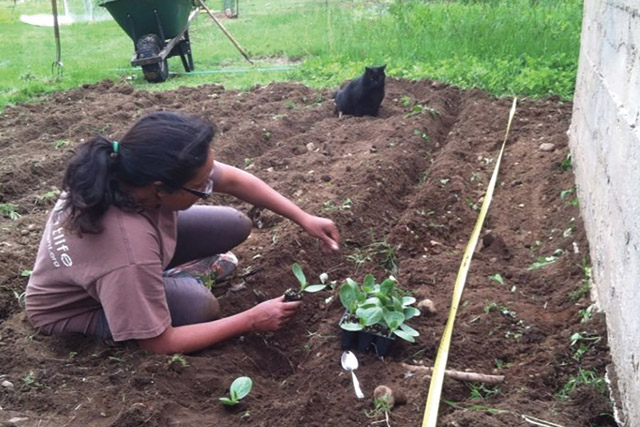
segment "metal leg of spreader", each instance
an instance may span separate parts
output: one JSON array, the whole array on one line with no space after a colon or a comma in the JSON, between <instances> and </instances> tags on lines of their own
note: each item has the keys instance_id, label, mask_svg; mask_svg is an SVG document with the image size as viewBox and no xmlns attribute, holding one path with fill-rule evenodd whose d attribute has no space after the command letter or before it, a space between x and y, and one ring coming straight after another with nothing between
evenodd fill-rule
<instances>
[{"instance_id":1,"label":"metal leg of spreader","mask_svg":"<svg viewBox=\"0 0 640 427\"><path fill-rule=\"evenodd\" d=\"M177 47L178 53L180 56L183 65L186 72L194 71L194 64L192 55L190 47L190 43L188 31L186 31L184 35L184 39L180 41Z\"/></svg>"}]
</instances>

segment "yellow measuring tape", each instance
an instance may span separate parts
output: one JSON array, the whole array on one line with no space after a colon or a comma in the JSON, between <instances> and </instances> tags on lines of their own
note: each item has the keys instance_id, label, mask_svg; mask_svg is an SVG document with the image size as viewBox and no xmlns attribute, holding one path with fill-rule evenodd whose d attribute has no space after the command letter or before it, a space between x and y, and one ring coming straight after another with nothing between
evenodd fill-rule
<instances>
[{"instance_id":1,"label":"yellow measuring tape","mask_svg":"<svg viewBox=\"0 0 640 427\"><path fill-rule=\"evenodd\" d=\"M425 410L422 427L436 427L441 392L449 351L454 322L466 280L471 261L488 208L492 199L501 161L508 136L513 118L515 114L517 98L514 98L510 112L504 139L477 220L470 238L465 250L455 283L451 307L432 373Z\"/></svg>"}]
</instances>

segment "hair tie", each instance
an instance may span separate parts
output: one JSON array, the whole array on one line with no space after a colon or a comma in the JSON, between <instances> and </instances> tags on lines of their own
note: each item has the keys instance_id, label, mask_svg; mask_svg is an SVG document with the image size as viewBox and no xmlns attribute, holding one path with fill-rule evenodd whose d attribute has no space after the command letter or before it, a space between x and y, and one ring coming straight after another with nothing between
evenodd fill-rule
<instances>
[{"instance_id":1,"label":"hair tie","mask_svg":"<svg viewBox=\"0 0 640 427\"><path fill-rule=\"evenodd\" d=\"M115 158L118 157L119 151L119 143L117 140L113 140L115 141L112 141L112 150L111 157Z\"/></svg>"}]
</instances>

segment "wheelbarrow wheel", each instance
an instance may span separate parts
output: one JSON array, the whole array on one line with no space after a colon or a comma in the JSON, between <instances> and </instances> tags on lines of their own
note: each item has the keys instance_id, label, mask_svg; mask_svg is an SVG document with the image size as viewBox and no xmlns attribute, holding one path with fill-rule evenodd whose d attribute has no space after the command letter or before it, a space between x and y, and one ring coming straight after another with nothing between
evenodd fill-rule
<instances>
[{"instance_id":1,"label":"wheelbarrow wheel","mask_svg":"<svg viewBox=\"0 0 640 427\"><path fill-rule=\"evenodd\" d=\"M149 58L157 55L161 52L163 45L163 41L155 34L148 34L141 37L136 44L136 52L139 59ZM169 72L168 67L167 60L166 58L158 62L141 66L146 80L152 83L160 83L165 81L168 77Z\"/></svg>"}]
</instances>

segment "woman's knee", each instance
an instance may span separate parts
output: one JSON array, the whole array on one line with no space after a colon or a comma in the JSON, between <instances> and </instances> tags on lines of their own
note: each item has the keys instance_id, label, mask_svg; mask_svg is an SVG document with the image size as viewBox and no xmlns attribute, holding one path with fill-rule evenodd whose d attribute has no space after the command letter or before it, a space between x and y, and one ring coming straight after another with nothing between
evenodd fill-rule
<instances>
[{"instance_id":1,"label":"woman's knee","mask_svg":"<svg viewBox=\"0 0 640 427\"><path fill-rule=\"evenodd\" d=\"M197 280L192 278L176 278L174 279L165 279L165 286L167 302L171 316L173 326L180 326L206 322L214 320L220 317L220 309L219 302L211 292Z\"/></svg>"},{"instance_id":2,"label":"woman's knee","mask_svg":"<svg viewBox=\"0 0 640 427\"><path fill-rule=\"evenodd\" d=\"M220 233L221 236L226 237L226 244L230 247L234 247L245 241L251 233L252 225L251 219L244 213L232 207L222 207L222 212L218 211L218 219L222 225L223 223L226 230L224 233Z\"/></svg>"},{"instance_id":3,"label":"woman's knee","mask_svg":"<svg viewBox=\"0 0 640 427\"><path fill-rule=\"evenodd\" d=\"M220 309L219 302L210 292L209 295L201 296L192 299L189 303L178 306L174 305L172 310L170 305L172 323L173 326L180 326L208 322L216 319L220 317Z\"/></svg>"},{"instance_id":4,"label":"woman's knee","mask_svg":"<svg viewBox=\"0 0 640 427\"><path fill-rule=\"evenodd\" d=\"M232 207L226 206L194 206L178 215L178 237L190 240L201 238L207 236L216 240L218 245L225 247L234 247L241 243L249 236L252 226L252 222L250 218L240 211Z\"/></svg>"},{"instance_id":5,"label":"woman's knee","mask_svg":"<svg viewBox=\"0 0 640 427\"><path fill-rule=\"evenodd\" d=\"M245 214L241 212L236 210L239 216L238 222L238 226L239 234L241 238L240 242L246 240L250 234L252 229L252 220Z\"/></svg>"}]
</instances>

